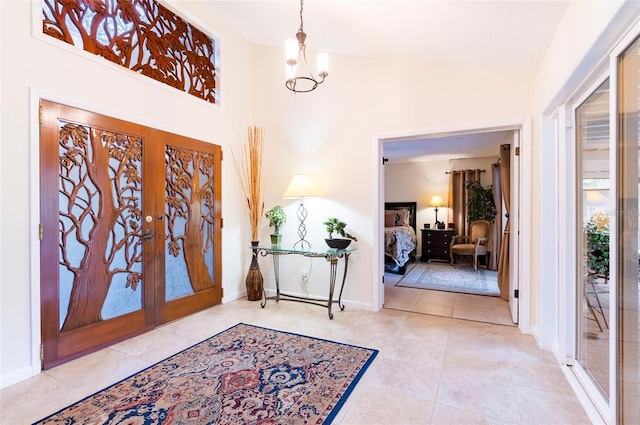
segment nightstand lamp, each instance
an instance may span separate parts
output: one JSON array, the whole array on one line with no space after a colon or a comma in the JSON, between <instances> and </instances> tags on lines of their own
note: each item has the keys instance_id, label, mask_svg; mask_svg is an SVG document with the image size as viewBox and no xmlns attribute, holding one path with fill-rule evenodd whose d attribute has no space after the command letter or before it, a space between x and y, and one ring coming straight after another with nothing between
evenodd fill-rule
<instances>
[{"instance_id":1,"label":"nightstand lamp","mask_svg":"<svg viewBox=\"0 0 640 425\"><path fill-rule=\"evenodd\" d=\"M442 222L438 221L438 208L441 207L445 206L445 205L440 195L434 195L431 199L428 205L430 207L435 207L435 216L436 220L435 222L436 228L440 228L441 225L444 226L444 222Z\"/></svg>"}]
</instances>

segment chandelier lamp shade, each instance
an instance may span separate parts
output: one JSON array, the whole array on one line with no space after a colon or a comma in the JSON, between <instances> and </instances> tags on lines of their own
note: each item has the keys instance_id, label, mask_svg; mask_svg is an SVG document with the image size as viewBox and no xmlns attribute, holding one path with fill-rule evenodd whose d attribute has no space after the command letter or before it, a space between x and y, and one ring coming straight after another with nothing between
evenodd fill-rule
<instances>
[{"instance_id":1,"label":"chandelier lamp shade","mask_svg":"<svg viewBox=\"0 0 640 425\"><path fill-rule=\"evenodd\" d=\"M318 71L318 78L314 77L307 62L305 41L307 36L303 29L303 6L304 0L300 0L300 26L295 38L290 38L285 40L286 64L286 72L287 74L286 87L290 90L296 93L303 93L313 91L319 84L323 83L328 74L329 57L327 53L318 53L316 59L316 64Z\"/></svg>"}]
</instances>

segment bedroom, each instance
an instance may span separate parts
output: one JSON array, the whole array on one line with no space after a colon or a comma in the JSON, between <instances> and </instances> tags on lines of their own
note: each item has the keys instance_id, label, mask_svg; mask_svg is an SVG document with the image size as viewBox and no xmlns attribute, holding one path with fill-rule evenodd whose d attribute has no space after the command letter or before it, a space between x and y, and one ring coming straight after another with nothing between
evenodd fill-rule
<instances>
[{"instance_id":1,"label":"bedroom","mask_svg":"<svg viewBox=\"0 0 640 425\"><path fill-rule=\"evenodd\" d=\"M425 275L417 277L425 267L450 276L449 261L441 259L429 259L422 247L425 227L435 228L436 219L448 227L453 225L454 218L449 198L451 171L477 169L484 170L480 175L480 184L485 188L492 186L492 165L498 161L500 145L510 144L514 136L514 131L501 130L468 134L448 134L436 137L423 135L393 139L384 143L384 199L387 209L406 208L403 203L415 202L415 236L416 248L408 256L394 243L396 238L401 242L410 237L397 234L389 228L385 228L385 307L395 309L511 325L515 322L510 316L508 303L496 296L470 295L471 291L477 294L485 291L471 288L476 282L470 257L458 258L456 262L463 272L471 274L461 276L460 288L448 288L429 290L408 288L414 284L406 282L418 279L424 280L416 286L424 286ZM497 257L491 259L489 270L484 271L486 260L481 256L478 274L484 275L476 280L486 288L488 279L488 292L498 291L496 279ZM433 196L441 196L444 206L437 209L429 205ZM413 274L402 282L404 276L413 270ZM464 230L454 231L456 235L464 234Z\"/></svg>"}]
</instances>

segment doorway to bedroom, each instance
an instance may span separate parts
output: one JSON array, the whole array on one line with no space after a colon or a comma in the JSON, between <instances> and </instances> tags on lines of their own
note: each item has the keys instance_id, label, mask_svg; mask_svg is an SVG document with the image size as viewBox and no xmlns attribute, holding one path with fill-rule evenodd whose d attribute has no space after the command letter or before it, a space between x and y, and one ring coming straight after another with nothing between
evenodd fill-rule
<instances>
[{"instance_id":1,"label":"doorway to bedroom","mask_svg":"<svg viewBox=\"0 0 640 425\"><path fill-rule=\"evenodd\" d=\"M517 263L512 266L516 271L509 271L509 253L517 254L518 243L506 250L506 257L501 259L500 246L504 235L508 245L510 238L509 227L513 228L506 203L519 196L508 196L518 185L518 174L513 178L511 162L514 155L510 147L519 147L519 129L494 129L434 135L415 135L384 139L382 146L383 163L381 180L385 218L382 246L384 250L384 308L511 326L516 326L518 314L518 301L509 297L517 286ZM470 197L491 198L491 204L497 206L494 217L490 218L491 226L485 242L488 252L477 257L478 264L474 267L474 257L454 255L455 264L451 264L450 246L455 235L457 242L472 242L464 237L478 239L476 232L471 232L471 223L477 220L477 211L466 212ZM389 226L394 210L403 206L409 210L411 218L406 224L413 227L415 246L408 255L405 251L413 247L406 240L410 229ZM506 180L506 200L502 194L501 182ZM475 184L476 191L471 195L467 185ZM498 277L498 264L506 259L507 263L500 264L502 276ZM509 188L510 180L515 180L514 189ZM518 209L511 208L511 219Z\"/></svg>"}]
</instances>

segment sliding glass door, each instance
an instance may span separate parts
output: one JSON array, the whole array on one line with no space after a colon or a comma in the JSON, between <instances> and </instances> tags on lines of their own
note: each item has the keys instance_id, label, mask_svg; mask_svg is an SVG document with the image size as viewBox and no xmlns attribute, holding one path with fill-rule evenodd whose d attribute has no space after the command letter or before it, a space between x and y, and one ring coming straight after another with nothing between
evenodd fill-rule
<instances>
[{"instance_id":1,"label":"sliding glass door","mask_svg":"<svg viewBox=\"0 0 640 425\"><path fill-rule=\"evenodd\" d=\"M609 326L611 322L610 311L609 247L610 233L610 130L609 114L610 108L610 86L608 77L593 90L575 110L577 158L577 211L576 229L578 252L577 258L576 319L577 325L576 358L577 366L598 390L602 404L606 406L609 400L610 339Z\"/></svg>"},{"instance_id":2,"label":"sliding glass door","mask_svg":"<svg viewBox=\"0 0 640 425\"><path fill-rule=\"evenodd\" d=\"M616 422L625 424L640 423L640 390L638 337L640 317L638 313L639 283L640 270L639 203L640 165L639 161L640 139L640 123L639 119L640 103L640 38L638 38L617 57L617 143L617 156L618 188L617 205L619 209L617 216L617 252L617 325L618 379L616 387L618 412Z\"/></svg>"},{"instance_id":3,"label":"sliding glass door","mask_svg":"<svg viewBox=\"0 0 640 425\"><path fill-rule=\"evenodd\" d=\"M575 199L575 241L576 245L575 276L574 320L569 320L567 335L575 335L573 348L568 350L569 364L573 363L575 375L606 422L621 424L640 424L640 361L639 357L640 251L640 39L640 23L610 54L610 72L600 78L573 105L576 162Z\"/></svg>"}]
</instances>

